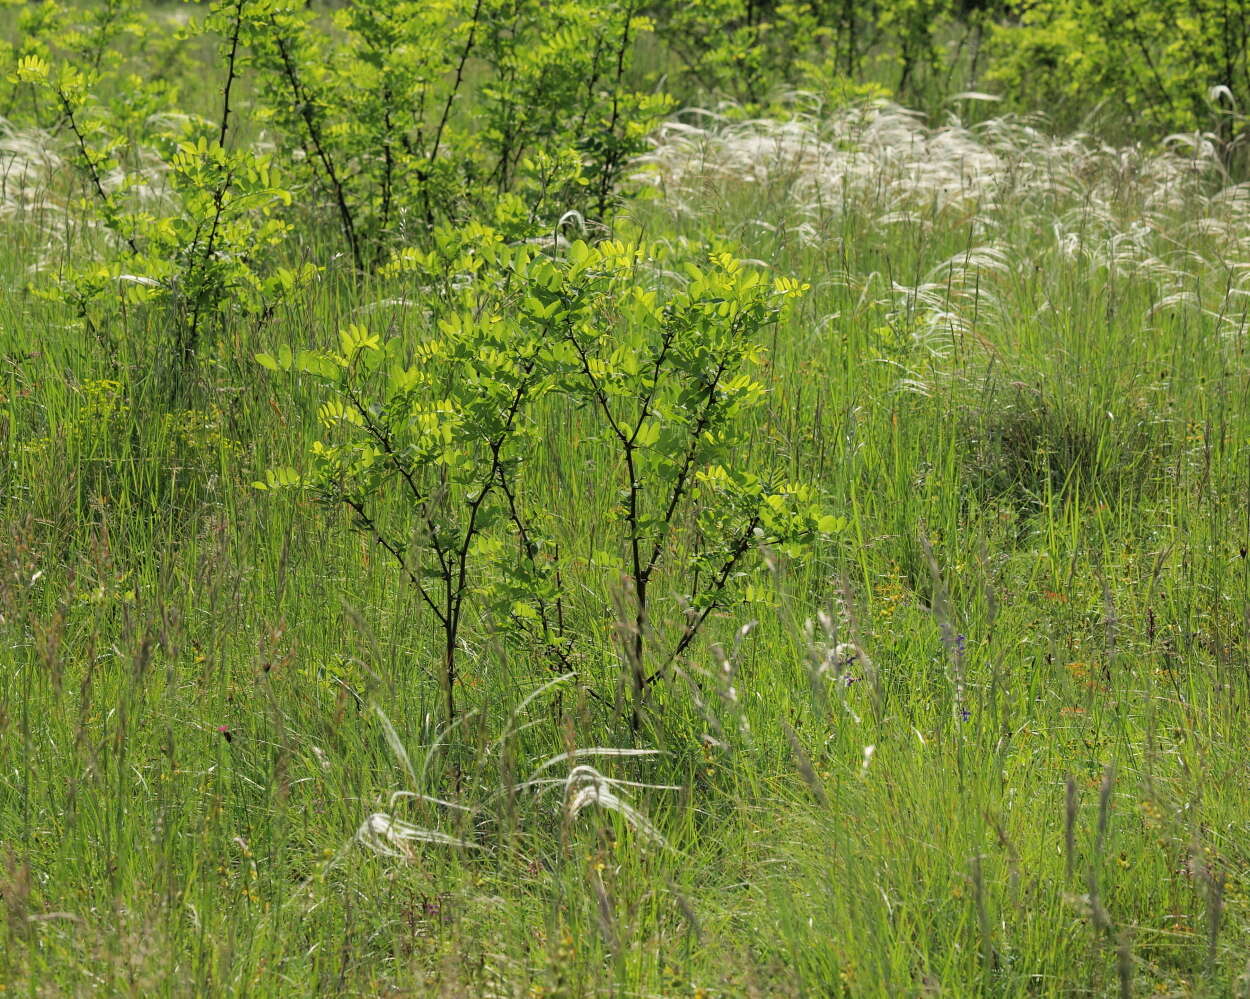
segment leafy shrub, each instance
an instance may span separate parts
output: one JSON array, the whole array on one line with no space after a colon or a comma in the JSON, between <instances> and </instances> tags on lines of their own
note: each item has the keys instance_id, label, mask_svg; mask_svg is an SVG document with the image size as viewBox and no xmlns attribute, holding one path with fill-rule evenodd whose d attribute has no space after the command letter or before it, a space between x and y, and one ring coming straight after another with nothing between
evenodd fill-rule
<instances>
[{"instance_id":1,"label":"leafy shrub","mask_svg":"<svg viewBox=\"0 0 1250 999\"><path fill-rule=\"evenodd\" d=\"M1212 0L1172 0L1162 3L1139 0L1045 0L1024 9L1018 19L997 25L992 35L990 80L1003 88L1020 106L1062 108L1079 115L1098 102L1115 102L1152 132L1197 129L1216 131L1227 141L1244 132L1244 112L1250 104L1250 55L1244 42L1250 27L1250 5Z\"/></svg>"},{"instance_id":2,"label":"leafy shrub","mask_svg":"<svg viewBox=\"0 0 1250 999\"><path fill-rule=\"evenodd\" d=\"M230 316L257 317L296 284L293 271L263 271L266 252L282 244L289 226L274 215L277 208L290 203L291 195L273 181L270 158L253 148L227 150L231 93L242 19L227 17L225 2L212 6L209 23L225 30L231 50L218 123L194 115L169 113L161 86L132 81L142 113L119 115L115 106L95 95L101 72L66 59L54 65L36 54L21 58L14 78L49 97L71 139L72 157L87 192L79 205L100 231L106 253L63 268L49 293L72 303L89 330L99 334L117 321L116 307L159 307L169 324L169 352L185 363L195 356L205 324L226 322Z\"/></svg>"},{"instance_id":3,"label":"leafy shrub","mask_svg":"<svg viewBox=\"0 0 1250 999\"><path fill-rule=\"evenodd\" d=\"M529 236L569 209L608 211L615 182L629 157L643 148L644 135L668 106L666 97L633 93L626 87L636 33L647 28L630 4L539 3L534 0L447 0L437 3L385 0L348 6L335 13L332 32L304 4L264 3L249 35L264 95L260 118L276 127L282 146L316 199L331 206L353 264L359 269L373 268L386 259L398 238L490 206L502 194L520 193L527 207ZM470 86L470 61L483 121L464 122L456 108Z\"/></svg>"},{"instance_id":4,"label":"leafy shrub","mask_svg":"<svg viewBox=\"0 0 1250 999\"><path fill-rule=\"evenodd\" d=\"M402 243L426 242L434 225L479 213L505 224L512 236L533 236L570 211L606 216L614 206L623 169L669 104L667 96L634 92L629 85L635 39L650 26L631 3L553 5L525 0L394 0L345 6L329 15L284 0L213 0L177 34L217 48L220 83L198 102L212 113L194 113L153 68L142 76L126 73L127 60L139 56L113 44L128 36L142 43L163 33L131 0L115 0L93 13L53 0L20 14L28 38L11 53L10 104L28 95L34 123L64 132L82 184L93 239L84 259L60 269L50 293L72 302L85 325L97 334L115 324L119 308L159 308L169 327L170 353L184 363L194 358L207 327L215 333L240 322L258 326L316 275L310 262L294 265L293 222L316 231L330 221L355 272L375 270ZM483 121L464 121L457 105L471 85L476 91ZM259 126L270 132L264 144L243 140ZM239 83L246 75L253 84L245 101Z\"/></svg>"},{"instance_id":5,"label":"leafy shrub","mask_svg":"<svg viewBox=\"0 0 1250 999\"><path fill-rule=\"evenodd\" d=\"M573 638L564 628L558 557L560 506L534 496L534 452L568 449L568 436L541 437L534 417L540 407L568 407L594 421L585 441L605 453L592 467L621 473L611 517L615 549L596 556L628 583L628 612L622 614L623 679L632 692L632 728L639 729L649 692L690 645L712 613L732 600L750 557L764 546L800 556L842 522L824 513L810 489L787 484L767 466L750 469L741 459L750 421L765 393L749 371L762 354L760 335L801 286L783 278L770 283L725 253L713 253L699 266L687 262L675 285L661 246L573 242L565 255L549 257L530 244L508 245L492 229L438 230L434 250L404 252L389 268L425 290L436 332L415 343L355 326L340 331L338 350L265 353L256 358L267 369L300 371L323 385L322 438L310 442L310 470L271 469L258 488L297 488L352 511L356 526L386 550L441 627L446 721L455 723L459 631L467 606L481 600L494 620L537 638L555 670L571 669ZM664 619L662 594L679 619ZM595 491L614 489L605 479Z\"/></svg>"},{"instance_id":6,"label":"leafy shrub","mask_svg":"<svg viewBox=\"0 0 1250 999\"><path fill-rule=\"evenodd\" d=\"M979 37L984 19L981 12L959 8L948 0L905 0L889 3L819 0L799 3L750 0L715 0L706 4L655 4L658 35L681 62L683 82L706 94L717 94L755 105L767 99L773 91L797 85L815 89L823 95L845 99L870 80L889 85L898 93L912 96L943 81L950 60L964 46L950 43L952 36L974 33Z\"/></svg>"}]
</instances>

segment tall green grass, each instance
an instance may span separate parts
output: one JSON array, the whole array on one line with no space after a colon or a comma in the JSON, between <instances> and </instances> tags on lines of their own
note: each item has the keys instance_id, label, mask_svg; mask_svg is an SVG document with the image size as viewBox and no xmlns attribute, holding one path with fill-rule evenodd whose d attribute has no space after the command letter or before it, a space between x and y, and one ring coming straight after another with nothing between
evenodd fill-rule
<instances>
[{"instance_id":1,"label":"tall green grass","mask_svg":"<svg viewBox=\"0 0 1250 999\"><path fill-rule=\"evenodd\" d=\"M580 568L569 616L585 634L578 687L480 623L466 630L462 725L442 730L433 623L393 569L334 512L250 489L260 469L304 461L298 442L316 417L307 394L262 376L242 335L201 366L186 406L174 407L145 346L161 333L142 318L96 343L58 305L15 292L0 302L2 480L0 706L0 983L17 995L490 995L513 996L1250 995L1250 812L1244 791L1250 656L1250 378L1241 310L1243 201L1206 161L1057 140L1019 121L932 133L890 109L855 119L830 110L794 119L784 136L701 120L691 147L660 145L658 196L636 202L618 229L667 239L720 240L814 288L776 336L764 372L771 400L751 447L785 456L797 478L820 484L851 524L842 542L800 568L770 554L745 606L724 617L656 696L654 723L638 745L614 700L621 673L613 607L590 540L615 501L573 414L552 403L540 466ZM311 345L403 287L351 284L331 274L274 323L267 344ZM419 311L385 306L368 314L404 335L420 335ZM18 239L0 257L6 286L21 288L30 258Z\"/></svg>"}]
</instances>

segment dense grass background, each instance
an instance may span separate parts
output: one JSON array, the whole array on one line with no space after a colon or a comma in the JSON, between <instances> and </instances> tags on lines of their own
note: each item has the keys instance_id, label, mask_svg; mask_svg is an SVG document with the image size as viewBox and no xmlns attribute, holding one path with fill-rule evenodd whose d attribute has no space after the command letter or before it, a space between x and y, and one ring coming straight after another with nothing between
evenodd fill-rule
<instances>
[{"instance_id":1,"label":"dense grass background","mask_svg":"<svg viewBox=\"0 0 1250 999\"><path fill-rule=\"evenodd\" d=\"M753 442L825 490L850 529L802 567L765 557L745 603L718 623L657 696L655 718L639 742L612 703L622 673L610 579L594 565L592 537L615 500L573 414L552 403L541 467L582 565L570 614L586 634L585 695L483 626L468 629L461 727L443 732L432 621L399 577L338 513L250 488L265 467L301 464L317 401L296 382L267 378L242 333L201 359L184 405L170 405L159 316L137 314L93 340L62 306L24 292L56 186L6 202L0 310L2 484L0 707L0 982L11 994L660 996L1250 994L1250 814L1245 791L1250 683L1250 392L1245 304L1250 203L1207 148L1104 147L1015 118L933 129L893 106L792 108L783 122L690 113L660 132L618 234L732 243L765 268L812 283L760 369L771 395ZM303 253L328 267L306 298L271 321L264 346L323 344L366 306L404 296L403 283L354 282L309 230ZM631 782L620 790L665 842L610 808L569 815L561 783L519 789L529 778L565 777L576 761ZM468 841L468 848L415 842L383 856L356 832L378 811ZM383 306L377 322L419 336L420 314Z\"/></svg>"}]
</instances>

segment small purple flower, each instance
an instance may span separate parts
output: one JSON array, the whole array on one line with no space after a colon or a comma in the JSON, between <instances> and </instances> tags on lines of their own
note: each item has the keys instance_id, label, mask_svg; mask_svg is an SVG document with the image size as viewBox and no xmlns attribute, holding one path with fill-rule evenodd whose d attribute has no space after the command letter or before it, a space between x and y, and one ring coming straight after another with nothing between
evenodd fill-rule
<instances>
[{"instance_id":1,"label":"small purple flower","mask_svg":"<svg viewBox=\"0 0 1250 999\"><path fill-rule=\"evenodd\" d=\"M955 638L955 649L957 654L961 656L964 654L966 646L966 636L963 634L957 634Z\"/></svg>"},{"instance_id":2,"label":"small purple flower","mask_svg":"<svg viewBox=\"0 0 1250 999\"><path fill-rule=\"evenodd\" d=\"M859 681L860 678L849 674L846 674L843 679L846 686L850 686Z\"/></svg>"},{"instance_id":3,"label":"small purple flower","mask_svg":"<svg viewBox=\"0 0 1250 999\"><path fill-rule=\"evenodd\" d=\"M970 711L965 708L960 710L961 721L966 722L970 719Z\"/></svg>"}]
</instances>

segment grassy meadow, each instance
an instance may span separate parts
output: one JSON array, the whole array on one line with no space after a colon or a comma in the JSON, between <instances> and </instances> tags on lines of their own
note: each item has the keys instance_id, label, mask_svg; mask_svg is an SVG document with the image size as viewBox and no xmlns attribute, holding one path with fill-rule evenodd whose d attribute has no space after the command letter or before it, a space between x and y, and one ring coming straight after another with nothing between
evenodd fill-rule
<instances>
[{"instance_id":1,"label":"grassy meadow","mask_svg":"<svg viewBox=\"0 0 1250 999\"><path fill-rule=\"evenodd\" d=\"M735 460L773 463L820 494L841 527L795 556L764 546L735 564L737 588L631 715L628 665L630 580L602 553L620 510L622 469L586 407L555 393L534 405L527 501L550 510L560 554L561 624L578 642L564 669L469 602L458 640L457 719L447 724L438 623L404 575L343 508L253 486L271 468L308 469L323 397L305 376L267 372L255 353L329 346L353 322L415 344L433 335L436 319L403 272L357 273L313 211L283 252L320 270L258 326L239 324L202 346L171 397L166 314L120 300L107 325L86 326L71 302L36 292L40 275L106 241L78 217L66 133L10 127L0 135L0 724L0 994L19 996L1226 996L1250 995L1250 194L1201 136L1112 145L967 96L926 118L886 100L840 102L800 92L753 116L726 105L672 109L619 181L631 194L607 223L584 222L583 238L655 242L679 254L722 245L762 272L811 285L765 334L749 372L765 389ZM656 642L682 633L675 560L662 567Z\"/></svg>"}]
</instances>

